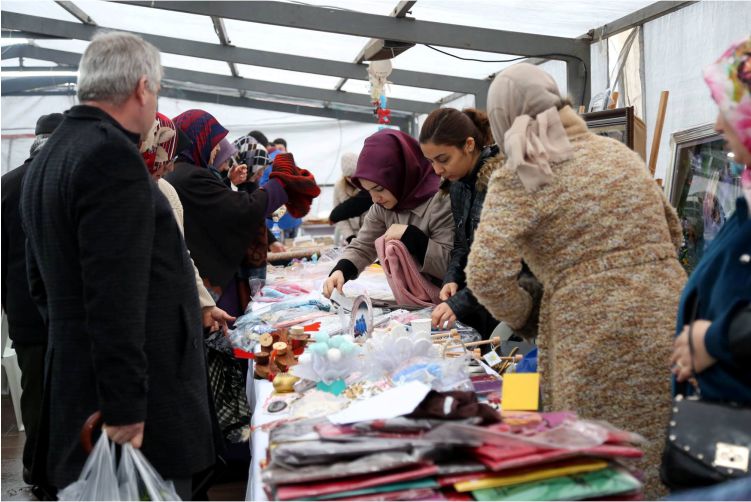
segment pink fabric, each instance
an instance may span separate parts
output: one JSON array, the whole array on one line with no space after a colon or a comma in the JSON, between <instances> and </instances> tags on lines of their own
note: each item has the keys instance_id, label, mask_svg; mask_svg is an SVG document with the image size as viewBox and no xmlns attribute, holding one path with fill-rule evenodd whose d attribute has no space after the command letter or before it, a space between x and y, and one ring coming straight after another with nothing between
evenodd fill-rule
<instances>
[{"instance_id":1,"label":"pink fabric","mask_svg":"<svg viewBox=\"0 0 751 502\"><path fill-rule=\"evenodd\" d=\"M439 296L440 290L420 273L419 267L403 243L397 240L385 241L383 236L374 241L379 260L385 272L389 284L397 302L404 305L414 305L426 307L437 305L440 301Z\"/></svg>"}]
</instances>

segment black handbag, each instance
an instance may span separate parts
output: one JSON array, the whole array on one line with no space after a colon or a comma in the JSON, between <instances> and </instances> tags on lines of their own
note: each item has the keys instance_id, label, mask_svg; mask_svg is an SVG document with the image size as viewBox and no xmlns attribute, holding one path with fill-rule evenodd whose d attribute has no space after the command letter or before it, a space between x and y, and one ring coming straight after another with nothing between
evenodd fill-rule
<instances>
[{"instance_id":1,"label":"black handbag","mask_svg":"<svg viewBox=\"0 0 751 502\"><path fill-rule=\"evenodd\" d=\"M677 394L674 400L660 472L663 483L672 490L680 490L712 485L725 481L749 475L749 454L751 450L751 408L732 403L702 400L700 389L695 384L695 394L688 395L688 384L684 382L677 385ZM692 315L688 333L692 375L695 382L694 359L694 351L691 328L695 316ZM692 312L696 313L696 303Z\"/></svg>"},{"instance_id":2,"label":"black handbag","mask_svg":"<svg viewBox=\"0 0 751 502\"><path fill-rule=\"evenodd\" d=\"M247 400L245 391L247 374L247 367L239 360L234 357L232 346L220 330L211 334L205 341L206 347L209 383L213 398L218 422L224 438L228 443L239 443L248 441L247 433L251 418L251 411Z\"/></svg>"}]
</instances>

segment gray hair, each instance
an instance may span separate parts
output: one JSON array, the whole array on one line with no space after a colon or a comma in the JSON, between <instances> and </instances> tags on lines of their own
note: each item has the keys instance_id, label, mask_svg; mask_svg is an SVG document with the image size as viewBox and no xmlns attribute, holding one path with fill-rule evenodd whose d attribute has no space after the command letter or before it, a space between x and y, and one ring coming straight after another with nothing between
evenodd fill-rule
<instances>
[{"instance_id":1,"label":"gray hair","mask_svg":"<svg viewBox=\"0 0 751 502\"><path fill-rule=\"evenodd\" d=\"M157 92L163 73L158 49L135 34L119 32L108 32L96 36L87 47L79 64L78 85L78 97L80 101L103 101L118 105L123 103L135 90L140 79L146 75L148 89L152 92Z\"/></svg>"}]
</instances>

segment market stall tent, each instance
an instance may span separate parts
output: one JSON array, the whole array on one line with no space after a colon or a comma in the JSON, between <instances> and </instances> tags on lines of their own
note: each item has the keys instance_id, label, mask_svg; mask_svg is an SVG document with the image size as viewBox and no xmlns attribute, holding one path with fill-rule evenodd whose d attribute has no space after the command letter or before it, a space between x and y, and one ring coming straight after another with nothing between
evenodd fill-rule
<instances>
[{"instance_id":1,"label":"market stall tent","mask_svg":"<svg viewBox=\"0 0 751 502\"><path fill-rule=\"evenodd\" d=\"M487 87L494 74L521 59L542 64L576 103L589 104L589 96L615 86L613 68L628 30L640 29L629 67L631 88L626 105L636 104L651 132L660 89L672 91L656 176L663 177L669 160L669 133L712 120L715 109L701 80L700 69L719 55L732 41L747 35L751 20L750 2L687 2L535 0L420 1L224 2L129 2L32 0L2 2L2 172L12 169L24 160L38 115L63 110L74 104L76 62L96 30L113 29L140 33L160 49L166 73L159 109L170 116L191 108L209 109L230 131L230 139L258 128L270 138L285 137L301 165L311 170L325 189L312 214L327 214L332 204L328 186L338 179L340 153L360 150L363 139L378 129L370 102L366 60L369 55L390 46L408 47L396 50L387 94L395 125L417 136L420 121L436 106L484 106Z\"/></svg>"}]
</instances>

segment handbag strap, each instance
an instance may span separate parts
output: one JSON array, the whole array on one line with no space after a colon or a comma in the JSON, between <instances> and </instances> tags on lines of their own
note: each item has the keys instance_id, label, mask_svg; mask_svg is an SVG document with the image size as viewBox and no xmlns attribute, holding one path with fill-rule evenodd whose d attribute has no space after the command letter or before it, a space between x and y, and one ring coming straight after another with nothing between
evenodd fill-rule
<instances>
[{"instance_id":1,"label":"handbag strap","mask_svg":"<svg viewBox=\"0 0 751 502\"><path fill-rule=\"evenodd\" d=\"M697 382L697 375L695 369L694 356L695 358L695 352L693 340L693 325L698 313L698 293L694 295L690 318L688 326L688 341L690 357L691 380ZM682 386L684 396L687 395L688 385L689 379L677 385L676 388L680 385ZM701 398L701 390L697 383L696 384L692 384L696 392L697 397Z\"/></svg>"}]
</instances>

